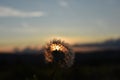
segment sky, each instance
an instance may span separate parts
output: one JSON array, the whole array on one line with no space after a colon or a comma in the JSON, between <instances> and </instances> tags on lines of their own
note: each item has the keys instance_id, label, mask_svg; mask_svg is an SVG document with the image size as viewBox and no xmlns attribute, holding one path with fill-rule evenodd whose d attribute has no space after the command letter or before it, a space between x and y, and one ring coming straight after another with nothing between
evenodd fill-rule
<instances>
[{"instance_id":1,"label":"sky","mask_svg":"<svg viewBox=\"0 0 120 80\"><path fill-rule=\"evenodd\" d=\"M119 38L120 36L120 0L0 0L0 51L5 50L7 50L15 47L32 46L38 46L43 45L48 41L53 38L58 38L64 40L69 43L71 44L78 43L82 43L99 42L107 39L114 38Z\"/></svg>"}]
</instances>

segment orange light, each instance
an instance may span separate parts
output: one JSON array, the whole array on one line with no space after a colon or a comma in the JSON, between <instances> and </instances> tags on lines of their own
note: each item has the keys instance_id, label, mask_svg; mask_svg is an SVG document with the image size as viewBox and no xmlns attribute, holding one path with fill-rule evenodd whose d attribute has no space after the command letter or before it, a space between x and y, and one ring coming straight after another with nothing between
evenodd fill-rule
<instances>
[{"instance_id":1,"label":"orange light","mask_svg":"<svg viewBox=\"0 0 120 80\"><path fill-rule=\"evenodd\" d=\"M53 51L57 50L57 51L61 50L61 46L58 44L53 44L49 47L51 47L51 51Z\"/></svg>"}]
</instances>

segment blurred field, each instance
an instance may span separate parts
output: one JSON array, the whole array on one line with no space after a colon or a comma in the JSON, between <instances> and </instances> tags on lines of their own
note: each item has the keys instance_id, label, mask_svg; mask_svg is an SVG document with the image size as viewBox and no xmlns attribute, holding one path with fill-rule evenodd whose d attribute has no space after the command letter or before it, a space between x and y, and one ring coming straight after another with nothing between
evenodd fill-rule
<instances>
[{"instance_id":1,"label":"blurred field","mask_svg":"<svg viewBox=\"0 0 120 80\"><path fill-rule=\"evenodd\" d=\"M105 51L100 51L83 53L77 52L76 53L75 61L73 66L69 68L60 68L55 65L51 64L46 64L44 61L44 56L41 54L21 54L0 54L0 80L120 80L120 50L109 50Z\"/></svg>"}]
</instances>

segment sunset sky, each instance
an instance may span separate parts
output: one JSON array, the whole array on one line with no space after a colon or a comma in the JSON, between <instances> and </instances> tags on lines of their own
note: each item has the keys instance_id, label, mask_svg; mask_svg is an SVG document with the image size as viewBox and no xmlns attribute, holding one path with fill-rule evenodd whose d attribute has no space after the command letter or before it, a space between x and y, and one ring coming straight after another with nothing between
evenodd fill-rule
<instances>
[{"instance_id":1,"label":"sunset sky","mask_svg":"<svg viewBox=\"0 0 120 80\"><path fill-rule=\"evenodd\" d=\"M80 43L99 42L107 39L114 38L119 38L120 36L120 0L0 0L0 51L9 49L7 48L26 46L35 46L42 45L47 41L48 41L53 38L59 38L64 40L72 44L76 43Z\"/></svg>"}]
</instances>

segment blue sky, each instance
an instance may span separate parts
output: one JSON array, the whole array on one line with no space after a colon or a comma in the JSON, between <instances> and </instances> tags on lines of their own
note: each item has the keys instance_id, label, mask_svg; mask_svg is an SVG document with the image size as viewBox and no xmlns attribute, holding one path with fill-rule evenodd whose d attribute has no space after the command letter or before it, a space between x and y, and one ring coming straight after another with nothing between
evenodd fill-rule
<instances>
[{"instance_id":1,"label":"blue sky","mask_svg":"<svg viewBox=\"0 0 120 80\"><path fill-rule=\"evenodd\" d=\"M65 40L69 42L70 43L79 43L94 42L98 42L107 39L112 38L116 38L120 37L120 0L0 0L0 46L2 47L13 46L17 46L17 47L21 46L36 45L45 43L47 41L52 38L57 37Z\"/></svg>"}]
</instances>

